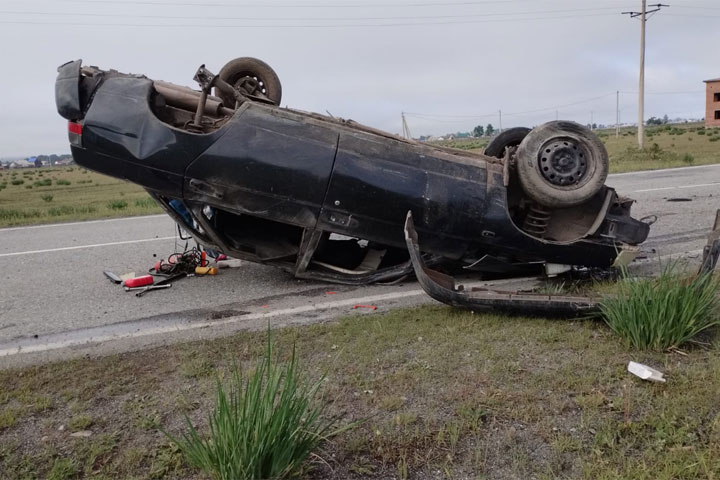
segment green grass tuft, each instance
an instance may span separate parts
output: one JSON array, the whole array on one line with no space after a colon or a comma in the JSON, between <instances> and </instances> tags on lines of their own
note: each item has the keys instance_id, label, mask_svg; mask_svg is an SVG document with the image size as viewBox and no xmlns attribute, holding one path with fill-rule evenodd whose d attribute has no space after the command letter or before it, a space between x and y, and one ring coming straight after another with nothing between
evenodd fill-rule
<instances>
[{"instance_id":1,"label":"green grass tuft","mask_svg":"<svg viewBox=\"0 0 720 480\"><path fill-rule=\"evenodd\" d=\"M112 201L108 202L107 207L112 210L120 210L125 209L128 207L128 203L126 201L122 200L114 200L116 201Z\"/></svg>"},{"instance_id":2,"label":"green grass tuft","mask_svg":"<svg viewBox=\"0 0 720 480\"><path fill-rule=\"evenodd\" d=\"M601 314L611 329L626 341L629 346L640 349L662 350L680 345L708 328L720 324L718 316L720 282L710 275L689 278L673 273L672 268L667 268L658 278L648 279L640 279L626 278L619 283L619 292L617 296L601 302Z\"/></svg>"},{"instance_id":3,"label":"green grass tuft","mask_svg":"<svg viewBox=\"0 0 720 480\"><path fill-rule=\"evenodd\" d=\"M0 208L0 221L27 220L29 220L41 217L41 212L37 210L31 210L9 209Z\"/></svg>"},{"instance_id":4,"label":"green grass tuft","mask_svg":"<svg viewBox=\"0 0 720 480\"><path fill-rule=\"evenodd\" d=\"M135 204L136 207L143 208L150 208L157 207L158 203L151 197L147 197L149 198L144 198L136 199Z\"/></svg>"},{"instance_id":5,"label":"green grass tuft","mask_svg":"<svg viewBox=\"0 0 720 480\"><path fill-rule=\"evenodd\" d=\"M277 479L297 473L308 456L330 433L335 420L323 420L322 415L326 406L316 402L315 398L323 379L312 384L300 373L294 347L290 361L284 367L273 360L272 343L268 332L266 353L250 376L245 380L239 367L233 366L227 388L217 379L215 406L209 418L210 434L208 439L201 437L187 416L188 431L179 439L167 434L171 441L178 446L188 462L218 480Z\"/></svg>"},{"instance_id":6,"label":"green grass tuft","mask_svg":"<svg viewBox=\"0 0 720 480\"><path fill-rule=\"evenodd\" d=\"M76 476L78 470L73 460L66 458L57 458L55 461L50 471L47 476L47 480L65 480L73 478Z\"/></svg>"},{"instance_id":7,"label":"green grass tuft","mask_svg":"<svg viewBox=\"0 0 720 480\"><path fill-rule=\"evenodd\" d=\"M50 186L52 185L52 180L50 179L43 179L45 180L41 180L35 181L33 185L37 187Z\"/></svg>"}]
</instances>

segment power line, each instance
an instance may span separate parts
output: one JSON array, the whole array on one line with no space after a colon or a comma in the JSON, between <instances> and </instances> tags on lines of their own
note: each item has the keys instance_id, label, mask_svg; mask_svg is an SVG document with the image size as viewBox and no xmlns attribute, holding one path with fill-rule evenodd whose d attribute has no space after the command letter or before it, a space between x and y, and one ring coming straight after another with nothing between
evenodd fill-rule
<instances>
[{"instance_id":1,"label":"power line","mask_svg":"<svg viewBox=\"0 0 720 480\"><path fill-rule=\"evenodd\" d=\"M698 90L696 91L692 91L670 92L645 92L646 95L681 95L700 94L705 95L705 91ZM619 93L626 94L638 94L638 91L622 91Z\"/></svg>"},{"instance_id":2,"label":"power line","mask_svg":"<svg viewBox=\"0 0 720 480\"><path fill-rule=\"evenodd\" d=\"M121 14L115 13L95 13L79 12L75 13L59 12L15 11L0 11L0 14L46 16L93 17L128 18L171 19L194 20L241 20L254 21L258 20L265 21L271 20L276 21L323 21L386 20L399 20L457 18L499 17L510 16L561 13L586 12L615 10L614 6L598 8L551 10L539 10L524 12L496 13L467 14L459 15L435 15L413 16L387 16L365 17L238 17L218 16L156 15Z\"/></svg>"},{"instance_id":3,"label":"power line","mask_svg":"<svg viewBox=\"0 0 720 480\"><path fill-rule=\"evenodd\" d=\"M606 14L601 13L592 15L580 15L515 18L504 18L489 20L450 21L430 22L379 23L317 24L235 24L231 25L209 24L177 24L167 23L163 24L151 23L101 23L67 22L63 21L55 22L45 22L18 20L0 20L0 24L56 26L113 27L141 27L164 28L192 28L205 27L214 29L223 28L337 28L360 27L395 27L418 26L449 25L495 23L550 20L573 19L587 17L607 16L614 15L610 13Z\"/></svg>"},{"instance_id":4,"label":"power line","mask_svg":"<svg viewBox=\"0 0 720 480\"><path fill-rule=\"evenodd\" d=\"M592 102L601 99L605 98L611 95L615 95L615 92L610 92L600 96L594 97L588 99L566 104L553 106L546 108L531 110L521 112L505 113L506 116L512 116L529 114L534 113L539 113L551 110L555 110Z\"/></svg>"},{"instance_id":5,"label":"power line","mask_svg":"<svg viewBox=\"0 0 720 480\"><path fill-rule=\"evenodd\" d=\"M582 104L589 103L612 95L616 95L616 92L611 92L602 95L570 103L543 108L519 112L507 113L503 112L502 116L514 116L545 112ZM456 122L465 119L474 119L494 117L498 116L498 112L478 115L464 115L442 114L421 113L411 112L404 112L405 116L409 116L428 119L442 118L453 119L452 122ZM451 122L440 120L442 122L447 123L451 123Z\"/></svg>"},{"instance_id":6,"label":"power line","mask_svg":"<svg viewBox=\"0 0 720 480\"><path fill-rule=\"evenodd\" d=\"M256 8L358 8L380 7L387 8L446 6L463 6L501 4L516 4L520 2L533 3L540 1L556 1L554 0L466 0L445 2L441 1L422 2L376 3L362 3L358 4L346 3L320 3L308 4L274 3L270 2L256 3L216 2L211 3L197 2L166 2L147 0L54 0L59 3L101 4L164 6L171 7L186 6L209 7ZM607 2L612 1L626 3L627 0L604 0ZM29 0L24 0L27 4Z\"/></svg>"}]
</instances>

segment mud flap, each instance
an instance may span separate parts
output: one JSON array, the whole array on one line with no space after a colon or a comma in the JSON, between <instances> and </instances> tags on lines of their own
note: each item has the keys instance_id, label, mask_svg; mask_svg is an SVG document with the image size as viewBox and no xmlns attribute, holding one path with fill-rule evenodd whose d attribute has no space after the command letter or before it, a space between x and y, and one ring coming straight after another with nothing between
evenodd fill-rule
<instances>
[{"instance_id":1,"label":"mud flap","mask_svg":"<svg viewBox=\"0 0 720 480\"><path fill-rule=\"evenodd\" d=\"M598 310L598 302L592 298L501 291L475 287L465 291L462 285L457 286L454 278L450 276L428 268L424 263L420 250L417 232L415 230L411 211L407 213L404 230L406 242L416 276L423 290L433 299L452 306L477 310L492 310L515 314L572 317L587 315Z\"/></svg>"}]
</instances>

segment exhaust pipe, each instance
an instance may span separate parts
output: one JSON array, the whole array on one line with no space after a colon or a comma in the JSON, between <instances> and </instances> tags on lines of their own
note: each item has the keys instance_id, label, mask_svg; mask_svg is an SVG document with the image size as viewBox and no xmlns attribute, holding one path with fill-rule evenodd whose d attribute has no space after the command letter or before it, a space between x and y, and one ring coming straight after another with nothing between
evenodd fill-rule
<instances>
[{"instance_id":1,"label":"exhaust pipe","mask_svg":"<svg viewBox=\"0 0 720 480\"><path fill-rule=\"evenodd\" d=\"M162 95L170 106L193 112L197 110L198 104L201 99L202 93L189 88L162 81L154 81L153 84L157 92ZM216 117L225 116L232 116L236 110L225 107L219 97L208 95L205 103L204 112L205 115Z\"/></svg>"}]
</instances>

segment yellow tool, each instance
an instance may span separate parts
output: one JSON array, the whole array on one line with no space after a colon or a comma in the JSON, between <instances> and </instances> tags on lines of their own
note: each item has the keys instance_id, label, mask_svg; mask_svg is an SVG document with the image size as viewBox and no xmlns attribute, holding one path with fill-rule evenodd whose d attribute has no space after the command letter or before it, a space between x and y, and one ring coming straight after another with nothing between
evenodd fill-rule
<instances>
[{"instance_id":1,"label":"yellow tool","mask_svg":"<svg viewBox=\"0 0 720 480\"><path fill-rule=\"evenodd\" d=\"M195 270L195 274L198 275L214 275L218 274L218 269L215 267L196 267Z\"/></svg>"}]
</instances>

